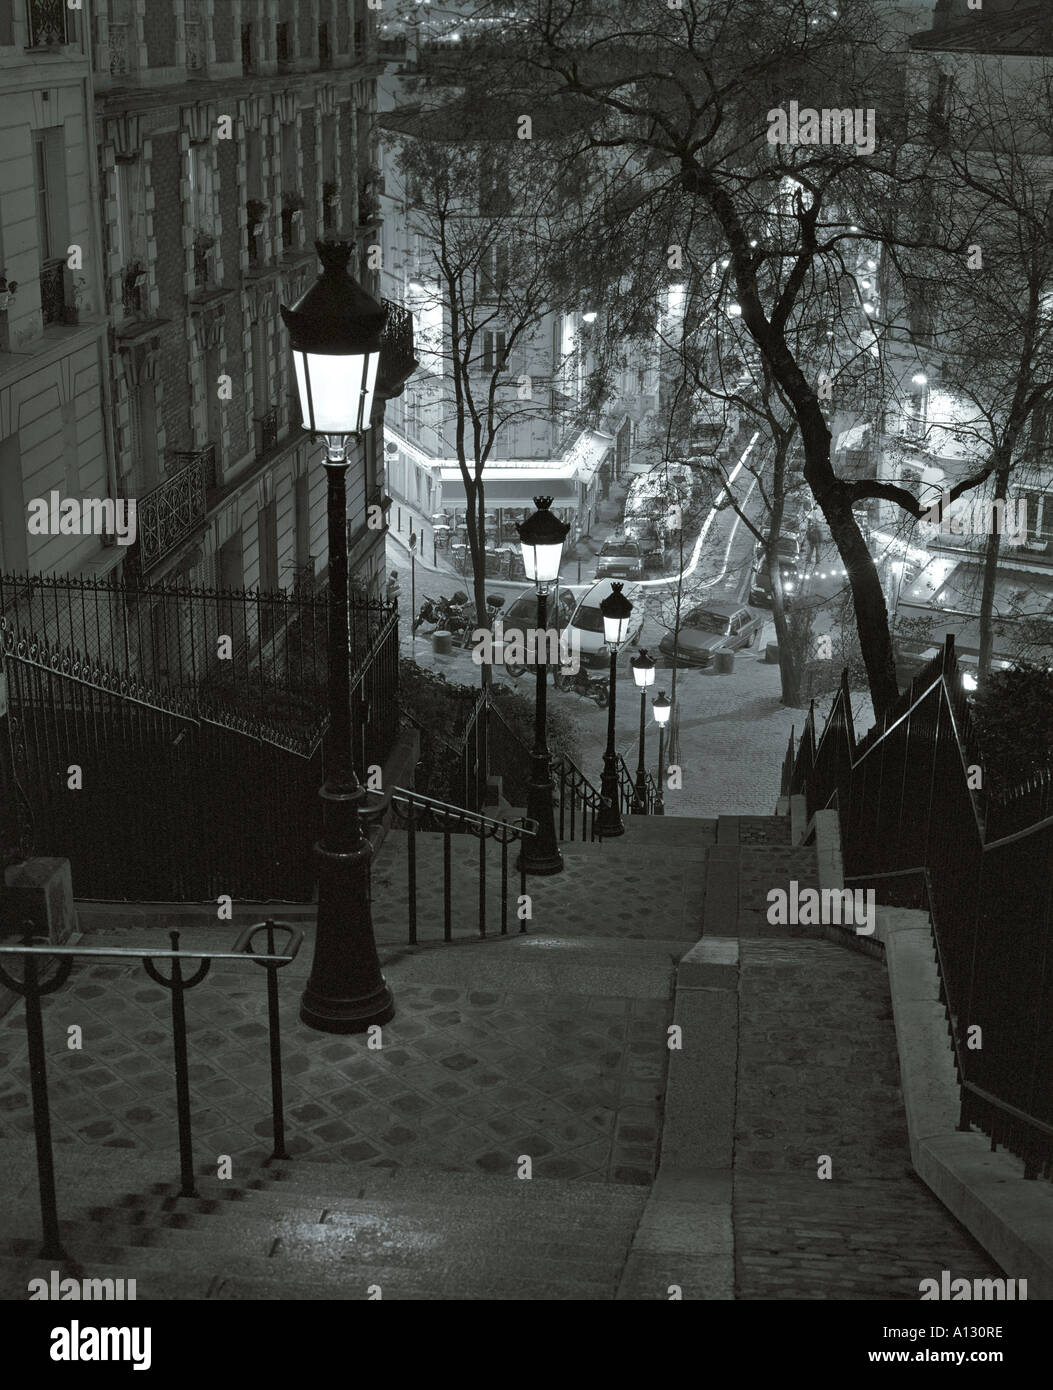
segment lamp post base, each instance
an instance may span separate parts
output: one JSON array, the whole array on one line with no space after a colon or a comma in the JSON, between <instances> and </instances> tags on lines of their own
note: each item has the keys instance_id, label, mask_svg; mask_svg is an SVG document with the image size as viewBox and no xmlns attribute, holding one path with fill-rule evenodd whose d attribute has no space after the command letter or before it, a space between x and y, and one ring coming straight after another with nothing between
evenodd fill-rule
<instances>
[{"instance_id":1,"label":"lamp post base","mask_svg":"<svg viewBox=\"0 0 1053 1390\"><path fill-rule=\"evenodd\" d=\"M394 1000L382 976L373 933L370 906L370 863L373 849L364 835L352 850L340 852L316 844L315 851L319 869L319 895L314 958L310 977L301 1001L300 1021L319 1031L343 1034L361 1032L391 1020L395 1011Z\"/></svg>"},{"instance_id":2,"label":"lamp post base","mask_svg":"<svg viewBox=\"0 0 1053 1390\"><path fill-rule=\"evenodd\" d=\"M549 876L562 872L566 866L560 853L558 849L549 854L532 857L522 852L516 862L516 869L529 874L543 876Z\"/></svg>"}]
</instances>

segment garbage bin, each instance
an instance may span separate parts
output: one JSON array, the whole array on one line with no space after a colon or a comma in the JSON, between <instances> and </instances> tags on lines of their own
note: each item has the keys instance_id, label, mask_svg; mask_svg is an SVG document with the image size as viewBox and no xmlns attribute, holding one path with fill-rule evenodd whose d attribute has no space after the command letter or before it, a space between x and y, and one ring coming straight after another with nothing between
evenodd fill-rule
<instances>
[{"instance_id":1,"label":"garbage bin","mask_svg":"<svg viewBox=\"0 0 1053 1390\"><path fill-rule=\"evenodd\" d=\"M433 653L437 656L452 654L452 636L450 632L445 630L436 630L432 635Z\"/></svg>"},{"instance_id":2,"label":"garbage bin","mask_svg":"<svg viewBox=\"0 0 1053 1390\"><path fill-rule=\"evenodd\" d=\"M779 650L777 642L770 642L766 644L765 657L766 664L779 664Z\"/></svg>"},{"instance_id":3,"label":"garbage bin","mask_svg":"<svg viewBox=\"0 0 1053 1390\"><path fill-rule=\"evenodd\" d=\"M734 653L731 651L718 651L715 655L715 668L717 674L732 674L734 666Z\"/></svg>"}]
</instances>

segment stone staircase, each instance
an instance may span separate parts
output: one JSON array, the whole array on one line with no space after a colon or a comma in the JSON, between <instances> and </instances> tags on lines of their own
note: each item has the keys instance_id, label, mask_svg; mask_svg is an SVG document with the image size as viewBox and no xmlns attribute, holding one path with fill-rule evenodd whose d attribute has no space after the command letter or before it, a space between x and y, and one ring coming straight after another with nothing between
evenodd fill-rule
<instances>
[{"instance_id":1,"label":"stone staircase","mask_svg":"<svg viewBox=\"0 0 1053 1390\"><path fill-rule=\"evenodd\" d=\"M118 1198L104 1170L85 1176L79 1156L61 1155L58 1175L76 1188L76 1205L60 1226L64 1244L77 1258L68 1264L38 1257L39 1237L4 1241L0 1256L0 1298L26 1299L28 1282L61 1267L63 1277L136 1280L136 1299L290 1300L323 1299L613 1299L646 1196L643 1188L591 1183L371 1168L361 1165L273 1163L243 1187L217 1181L214 1170L201 1170L198 1198L182 1198L175 1183L150 1180L161 1168L152 1157L135 1156L129 1177L140 1182ZM36 1216L33 1186L23 1184L4 1220L31 1231ZM5 1168L17 1156L6 1145Z\"/></svg>"},{"instance_id":2,"label":"stone staircase","mask_svg":"<svg viewBox=\"0 0 1053 1390\"><path fill-rule=\"evenodd\" d=\"M657 1165L661 1083L649 1057L665 1058L676 961L704 934L756 937L785 932L764 922L765 893L786 878L815 883L815 851L790 848L788 823L772 818L631 817L617 841L564 843L564 873L527 882L532 916L523 935L514 914L519 875L511 872L509 937L500 938L500 847L486 841L488 937L479 940L478 840L454 837L451 885L454 945L442 946L442 835L417 832L418 949L406 947L406 832L391 830L374 861L373 914L382 961L398 1002L381 1072L348 1042L299 1030L294 1013L311 943L282 981L291 1138L297 1161L279 1164L262 1158L266 1126L256 1125L255 1152L238 1150L233 1181L202 1168L198 1199L181 1198L173 1184L174 1132L163 1143L114 1129L88 1143L73 1123L56 1146L63 1243L87 1278L136 1278L139 1299L265 1299L366 1298L377 1284L383 1298L612 1299L618 1292ZM11 1084L0 1077L0 1161L19 1181L0 1223L1 1295L21 1299L29 1277L47 1277L55 1262L40 1259L35 1172L24 1110L15 1131L4 1116ZM219 1058L226 1033L244 1035L256 989L217 969L226 1011L204 1037ZM211 1079L194 1105L209 1109L210 1126L198 1150L224 1152L223 1093ZM490 1147L439 1148L422 1121L442 1123L448 1105L448 1125L473 1125ZM579 1148L551 1148L544 1140L581 1117L602 1127ZM251 1115L266 1114L265 1067L257 1053L252 1096L233 1097ZM414 1039L437 1019L432 1056L415 1055ZM519 1154L544 1152L529 1181L516 1175ZM212 926L185 933L184 947L214 941ZM515 1048L503 1063L489 1062L494 1039ZM465 1091L489 1066L493 1088ZM141 976L128 976L132 999L145 999ZM352 1162L333 1161L342 1148L371 1155ZM204 995L191 996L192 1033ZM168 1001L145 1002L161 1022ZM506 1037L496 1020L515 1015ZM511 1013L487 1015L495 999ZM66 1021L56 995L54 1026ZM441 1082L423 1079L434 1061ZM158 1056L171 1046L164 1026ZM129 1012L130 1035L143 1025ZM604 1051L604 1017L612 1026Z\"/></svg>"}]
</instances>

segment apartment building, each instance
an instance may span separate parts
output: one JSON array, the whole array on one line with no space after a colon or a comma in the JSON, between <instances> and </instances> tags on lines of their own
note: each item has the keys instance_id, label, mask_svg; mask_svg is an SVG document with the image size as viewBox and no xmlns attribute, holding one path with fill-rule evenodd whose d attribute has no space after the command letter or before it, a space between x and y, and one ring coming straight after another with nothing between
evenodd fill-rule
<instances>
[{"instance_id":1,"label":"apartment building","mask_svg":"<svg viewBox=\"0 0 1053 1390\"><path fill-rule=\"evenodd\" d=\"M29 529L29 505L38 499L49 503L53 492L64 498L116 499L118 485L112 448L104 256L98 224L99 182L93 136L93 90L87 12L53 0L0 0L0 459L0 573L31 570L72 569L105 573L123 558L111 536Z\"/></svg>"},{"instance_id":2,"label":"apartment building","mask_svg":"<svg viewBox=\"0 0 1053 1390\"><path fill-rule=\"evenodd\" d=\"M428 142L439 161L450 144L479 147L480 186L466 187L453 217L497 221L511 212L499 206L502 130L514 129L514 113L496 113L492 123L462 111L456 87L445 89L450 104L435 110L439 95L434 85L429 88L427 110L421 109L419 80L432 59L471 33L471 17L438 15L429 38L420 24L387 19L384 46L390 69L381 84L381 204L384 211L382 287L414 312L421 368L404 397L390 405L385 422L387 487L396 505L425 523L424 544L434 531L464 543L465 490L455 448L456 407L449 360L450 312L436 274L434 245L427 228L428 217L401 171L398 150L407 141ZM503 362L499 407L504 417L483 471L489 538L498 545L513 546L516 521L533 511L535 495L552 495L554 510L572 525L571 541L589 531L613 482L625 473L650 429L647 422L658 404L658 356L627 345L614 367L612 393L590 409L586 400L600 335L605 331L602 304L562 305L540 313L509 349L510 331L501 318L503 277L507 275L498 236L475 280L473 310L483 326L472 352L481 390L497 364ZM556 117L548 130L545 115L534 117L533 140L558 140L561 130ZM488 147L493 150L494 188L487 183ZM529 382L529 401L522 401L523 382Z\"/></svg>"},{"instance_id":3,"label":"apartment building","mask_svg":"<svg viewBox=\"0 0 1053 1390\"><path fill-rule=\"evenodd\" d=\"M294 302L318 273L314 239L352 228L358 251L354 274L376 293L377 200L374 193L376 60L373 13L363 0L165 0L95 0L96 128L106 295L112 322L111 382L116 472L120 491L139 500L138 571L149 579L182 575L199 583L273 590L313 577L325 565L325 483L319 449L303 435L280 305ZM367 527L367 503L383 497L381 429L367 431L351 467L348 521L352 572L363 590L377 595L383 564L384 531Z\"/></svg>"}]
</instances>

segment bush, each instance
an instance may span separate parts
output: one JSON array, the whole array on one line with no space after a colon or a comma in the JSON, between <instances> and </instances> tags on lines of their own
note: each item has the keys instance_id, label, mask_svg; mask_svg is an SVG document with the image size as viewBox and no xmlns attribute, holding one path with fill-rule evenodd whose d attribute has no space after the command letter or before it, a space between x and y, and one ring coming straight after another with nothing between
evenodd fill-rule
<instances>
[{"instance_id":1,"label":"bush","mask_svg":"<svg viewBox=\"0 0 1053 1390\"><path fill-rule=\"evenodd\" d=\"M991 672L973 700L974 721L982 752L985 788L997 795L1004 794L1053 764L1053 671L1026 663L1020 663L1013 668Z\"/></svg>"}]
</instances>

